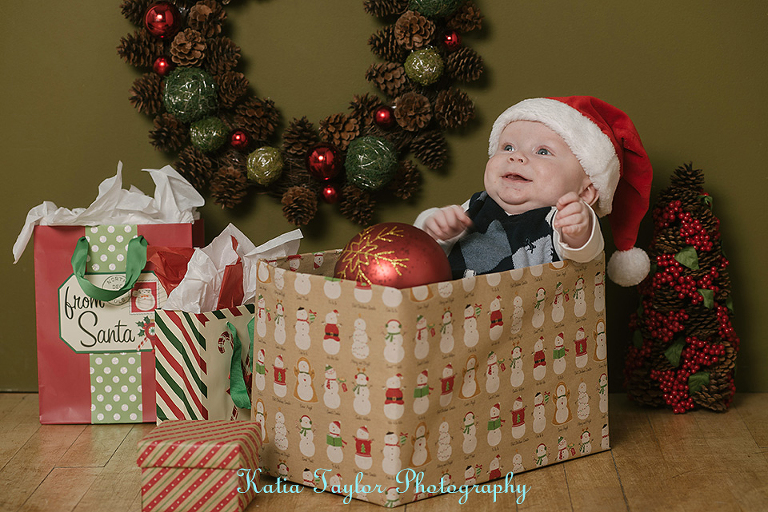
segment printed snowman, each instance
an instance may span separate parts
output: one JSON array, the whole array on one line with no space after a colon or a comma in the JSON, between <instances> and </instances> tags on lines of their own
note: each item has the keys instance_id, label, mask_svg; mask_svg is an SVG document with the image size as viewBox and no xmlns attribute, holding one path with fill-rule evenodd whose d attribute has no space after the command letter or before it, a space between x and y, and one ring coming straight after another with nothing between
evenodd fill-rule
<instances>
[{"instance_id":1,"label":"printed snowman","mask_svg":"<svg viewBox=\"0 0 768 512\"><path fill-rule=\"evenodd\" d=\"M556 387L555 394L555 413L553 419L553 424L558 425L564 424L572 419L572 416L569 404L569 400L570 394L565 383L561 381Z\"/></svg>"},{"instance_id":2,"label":"printed snowman","mask_svg":"<svg viewBox=\"0 0 768 512\"><path fill-rule=\"evenodd\" d=\"M400 289L389 287L385 287L382 293L382 301L387 307L394 308L400 305L402 301L402 293Z\"/></svg>"},{"instance_id":3,"label":"printed snowman","mask_svg":"<svg viewBox=\"0 0 768 512\"><path fill-rule=\"evenodd\" d=\"M447 298L451 296L453 291L453 286L451 282L445 281L447 282L441 282L437 284L437 288L439 296L443 298Z\"/></svg>"},{"instance_id":4,"label":"printed snowman","mask_svg":"<svg viewBox=\"0 0 768 512\"><path fill-rule=\"evenodd\" d=\"M279 397L285 397L287 393L286 376L286 369L283 361L282 356L278 355L275 359L273 367L274 385L273 383L274 394Z\"/></svg>"},{"instance_id":5,"label":"printed snowman","mask_svg":"<svg viewBox=\"0 0 768 512\"><path fill-rule=\"evenodd\" d=\"M393 432L386 432L384 439L384 447L382 451L382 470L388 475L395 475L401 470L401 462L400 457L401 447L400 436Z\"/></svg>"},{"instance_id":6,"label":"printed snowman","mask_svg":"<svg viewBox=\"0 0 768 512\"><path fill-rule=\"evenodd\" d=\"M315 373L311 366L310 362L304 357L300 357L294 369L294 373L297 379L294 394L296 398L304 402L315 402L318 400L313 385L313 381Z\"/></svg>"},{"instance_id":7,"label":"printed snowman","mask_svg":"<svg viewBox=\"0 0 768 512\"><path fill-rule=\"evenodd\" d=\"M587 385L583 381L578 385L577 410L577 418L580 420L584 420L588 418L590 413L589 398L587 391Z\"/></svg>"},{"instance_id":8,"label":"printed snowman","mask_svg":"<svg viewBox=\"0 0 768 512\"><path fill-rule=\"evenodd\" d=\"M353 387L354 400L353 401L353 407L356 413L362 416L367 415L371 412L370 391L368 387L369 378L362 370L358 370Z\"/></svg>"},{"instance_id":9,"label":"printed snowman","mask_svg":"<svg viewBox=\"0 0 768 512\"><path fill-rule=\"evenodd\" d=\"M465 454L473 453L477 445L475 418L474 413L470 412L467 412L463 420L463 438L462 449Z\"/></svg>"},{"instance_id":10,"label":"printed snowman","mask_svg":"<svg viewBox=\"0 0 768 512\"><path fill-rule=\"evenodd\" d=\"M609 431L608 424L604 424L602 428L601 447L602 449L606 450L610 449L609 436Z\"/></svg>"},{"instance_id":11,"label":"printed snowman","mask_svg":"<svg viewBox=\"0 0 768 512\"><path fill-rule=\"evenodd\" d=\"M452 478L450 474L446 472L444 472L441 477L441 484L443 489L447 489L451 484L452 482Z\"/></svg>"},{"instance_id":12,"label":"printed snowman","mask_svg":"<svg viewBox=\"0 0 768 512\"><path fill-rule=\"evenodd\" d=\"M534 399L533 420L533 429L536 434L542 433L546 426L545 405L545 396L540 392L535 395Z\"/></svg>"},{"instance_id":13,"label":"printed snowman","mask_svg":"<svg viewBox=\"0 0 768 512\"><path fill-rule=\"evenodd\" d=\"M596 342L594 357L596 361L603 361L607 358L607 353L606 332L604 320L600 319L597 322L593 335Z\"/></svg>"},{"instance_id":14,"label":"printed snowman","mask_svg":"<svg viewBox=\"0 0 768 512\"><path fill-rule=\"evenodd\" d=\"M503 317L501 305L501 297L497 295L491 302L489 307L490 325L489 335L491 340L495 341L500 338L503 331Z\"/></svg>"},{"instance_id":15,"label":"printed snowman","mask_svg":"<svg viewBox=\"0 0 768 512\"><path fill-rule=\"evenodd\" d=\"M275 327L274 336L275 342L281 345L285 343L286 338L285 315L284 307L282 303L278 301L275 306Z\"/></svg>"},{"instance_id":16,"label":"printed snowman","mask_svg":"<svg viewBox=\"0 0 768 512\"><path fill-rule=\"evenodd\" d=\"M425 359L429 353L429 334L434 335L434 325L428 325L426 318L422 315L418 315L416 323L416 327L414 351L414 356L418 359Z\"/></svg>"},{"instance_id":17,"label":"printed snowman","mask_svg":"<svg viewBox=\"0 0 768 512\"><path fill-rule=\"evenodd\" d=\"M440 405L442 407L446 407L452 402L455 376L451 363L448 363L443 370L442 375L440 380L441 384Z\"/></svg>"},{"instance_id":18,"label":"printed snowman","mask_svg":"<svg viewBox=\"0 0 768 512\"><path fill-rule=\"evenodd\" d=\"M286 451L288 448L287 429L285 423L285 418L282 412L278 411L275 415L274 438L274 443L277 449L281 451Z\"/></svg>"},{"instance_id":19,"label":"printed snowman","mask_svg":"<svg viewBox=\"0 0 768 512\"><path fill-rule=\"evenodd\" d=\"M301 295L308 295L311 290L311 283L309 274L299 274L297 273L295 277L294 284L295 291Z\"/></svg>"},{"instance_id":20,"label":"printed snowman","mask_svg":"<svg viewBox=\"0 0 768 512\"><path fill-rule=\"evenodd\" d=\"M502 477L501 468L500 455L496 455L489 463L488 474L488 480L494 480Z\"/></svg>"},{"instance_id":21,"label":"printed snowman","mask_svg":"<svg viewBox=\"0 0 768 512\"><path fill-rule=\"evenodd\" d=\"M325 369L325 373L324 393L323 397L325 406L331 409L337 409L340 405L341 400L339 390L340 392L339 380L335 369L331 365L326 365Z\"/></svg>"},{"instance_id":22,"label":"printed snowman","mask_svg":"<svg viewBox=\"0 0 768 512\"><path fill-rule=\"evenodd\" d=\"M329 461L338 464L343 460L343 448L347 443L341 438L341 426L339 421L333 421L329 426L329 430L326 438L327 448L326 453Z\"/></svg>"},{"instance_id":23,"label":"printed snowman","mask_svg":"<svg viewBox=\"0 0 768 512\"><path fill-rule=\"evenodd\" d=\"M260 427L262 443L268 443L269 439L267 434L266 423L267 420L266 415L264 404L261 399L257 399L254 407L255 413L253 419L254 422Z\"/></svg>"},{"instance_id":24,"label":"printed snowman","mask_svg":"<svg viewBox=\"0 0 768 512\"><path fill-rule=\"evenodd\" d=\"M383 506L386 508L395 508L399 506L400 502L398 488L393 486L386 489L385 493Z\"/></svg>"},{"instance_id":25,"label":"printed snowman","mask_svg":"<svg viewBox=\"0 0 768 512\"><path fill-rule=\"evenodd\" d=\"M522 386L524 380L523 363L523 356L521 347L519 345L515 345L511 352L510 373L510 383L514 389L515 388Z\"/></svg>"},{"instance_id":26,"label":"printed snowman","mask_svg":"<svg viewBox=\"0 0 768 512\"><path fill-rule=\"evenodd\" d=\"M602 312L605 308L605 291L604 274L602 271L598 271L595 275L594 280L594 308L596 312Z\"/></svg>"},{"instance_id":27,"label":"printed snowman","mask_svg":"<svg viewBox=\"0 0 768 512\"><path fill-rule=\"evenodd\" d=\"M275 285L278 290L283 290L285 285L285 269L277 268L274 271L274 281Z\"/></svg>"},{"instance_id":28,"label":"printed snowman","mask_svg":"<svg viewBox=\"0 0 768 512\"><path fill-rule=\"evenodd\" d=\"M511 432L514 439L521 439L525 434L526 427L525 422L525 407L523 403L522 397L518 396L515 401L511 410L512 418L512 427Z\"/></svg>"},{"instance_id":29,"label":"printed snowman","mask_svg":"<svg viewBox=\"0 0 768 512\"><path fill-rule=\"evenodd\" d=\"M265 298L260 294L257 301L256 324L256 330L259 337L264 338L267 332L267 321L272 319L266 306Z\"/></svg>"},{"instance_id":30,"label":"printed snowman","mask_svg":"<svg viewBox=\"0 0 768 512\"><path fill-rule=\"evenodd\" d=\"M502 435L501 428L504 421L500 417L500 403L495 403L490 410L490 417L487 426L488 431L487 436L487 442L491 447L496 446L501 442Z\"/></svg>"},{"instance_id":31,"label":"printed snowman","mask_svg":"<svg viewBox=\"0 0 768 512\"><path fill-rule=\"evenodd\" d=\"M547 449L545 443L540 443L537 447L535 451L534 458L536 468L537 467L541 467L547 465L548 463Z\"/></svg>"},{"instance_id":32,"label":"printed snowman","mask_svg":"<svg viewBox=\"0 0 768 512\"><path fill-rule=\"evenodd\" d=\"M338 317L339 313L336 309L326 314L325 321L323 344L323 348L328 355L334 355L338 354L340 350L339 321Z\"/></svg>"},{"instance_id":33,"label":"printed snowman","mask_svg":"<svg viewBox=\"0 0 768 512\"><path fill-rule=\"evenodd\" d=\"M424 369L417 377L413 395L414 397L413 406L414 414L421 415L426 413L429 407L429 396L431 388L428 384L428 370Z\"/></svg>"},{"instance_id":34,"label":"printed snowman","mask_svg":"<svg viewBox=\"0 0 768 512\"><path fill-rule=\"evenodd\" d=\"M404 414L404 407L403 392L401 384L402 375L398 373L397 375L388 378L386 382L385 401L383 408L384 413L387 418L393 420L399 419Z\"/></svg>"},{"instance_id":35,"label":"printed snowman","mask_svg":"<svg viewBox=\"0 0 768 512\"><path fill-rule=\"evenodd\" d=\"M497 355L493 351L488 354L485 376L486 374L486 392L490 394L497 392L500 384L499 369L499 363Z\"/></svg>"},{"instance_id":36,"label":"printed snowman","mask_svg":"<svg viewBox=\"0 0 768 512\"><path fill-rule=\"evenodd\" d=\"M577 368L582 368L586 365L588 361L587 346L587 341L585 332L583 327L579 327L579 329L577 330L574 342L575 344L575 363Z\"/></svg>"},{"instance_id":37,"label":"printed snowman","mask_svg":"<svg viewBox=\"0 0 768 512\"><path fill-rule=\"evenodd\" d=\"M513 466L512 470L514 474L520 473L525 471L525 468L523 464L523 459L521 453L515 453L512 460Z\"/></svg>"},{"instance_id":38,"label":"printed snowman","mask_svg":"<svg viewBox=\"0 0 768 512\"><path fill-rule=\"evenodd\" d=\"M299 447L302 454L306 457L313 457L315 452L314 437L314 433L312 427L312 422L310 417L304 414L299 421L299 432L300 438Z\"/></svg>"},{"instance_id":39,"label":"printed snowman","mask_svg":"<svg viewBox=\"0 0 768 512\"><path fill-rule=\"evenodd\" d=\"M361 303L368 303L372 298L372 286L367 283L357 282L353 292L353 295L356 300Z\"/></svg>"},{"instance_id":40,"label":"printed snowman","mask_svg":"<svg viewBox=\"0 0 768 512\"><path fill-rule=\"evenodd\" d=\"M265 363L266 355L264 349L259 349L256 355L256 359L254 363L253 377L253 381L256 387L260 391L264 391L266 383L266 370Z\"/></svg>"},{"instance_id":41,"label":"printed snowman","mask_svg":"<svg viewBox=\"0 0 768 512\"><path fill-rule=\"evenodd\" d=\"M289 468L284 460L279 460L277 468L278 477L284 480L287 480L289 473Z\"/></svg>"},{"instance_id":42,"label":"printed snowman","mask_svg":"<svg viewBox=\"0 0 768 512\"><path fill-rule=\"evenodd\" d=\"M566 461L569 457L569 448L566 441L564 437L560 436L558 439L558 447L557 461Z\"/></svg>"},{"instance_id":43,"label":"printed snowman","mask_svg":"<svg viewBox=\"0 0 768 512\"><path fill-rule=\"evenodd\" d=\"M520 332L522 328L523 322L524 311L523 306L523 300L521 296L516 296L513 300L513 310L511 328L511 333L516 334Z\"/></svg>"},{"instance_id":44,"label":"printed snowman","mask_svg":"<svg viewBox=\"0 0 768 512\"><path fill-rule=\"evenodd\" d=\"M479 333L477 327L477 318L480 314L482 307L478 305L467 304L464 311L464 325L463 323L464 333L463 338L464 344L468 347L473 347L479 342Z\"/></svg>"},{"instance_id":45,"label":"printed snowman","mask_svg":"<svg viewBox=\"0 0 768 512\"><path fill-rule=\"evenodd\" d=\"M338 299L341 295L342 290L341 285L341 279L330 277L325 277L324 286L324 293L326 297L332 300Z\"/></svg>"},{"instance_id":46,"label":"printed snowman","mask_svg":"<svg viewBox=\"0 0 768 512\"><path fill-rule=\"evenodd\" d=\"M302 255L292 255L287 257L289 263L289 267L290 271L295 272L297 272L300 266L302 257L300 256Z\"/></svg>"},{"instance_id":47,"label":"printed snowman","mask_svg":"<svg viewBox=\"0 0 768 512\"><path fill-rule=\"evenodd\" d=\"M443 420L439 427L439 435L437 443L437 459L442 462L449 460L452 454L451 442L452 438L449 432L449 424L447 421Z\"/></svg>"},{"instance_id":48,"label":"printed snowman","mask_svg":"<svg viewBox=\"0 0 768 512\"><path fill-rule=\"evenodd\" d=\"M563 374L566 368L566 360L565 356L568 351L564 345L564 336L561 331L555 338L553 353L552 368L555 374L559 375Z\"/></svg>"},{"instance_id":49,"label":"printed snowman","mask_svg":"<svg viewBox=\"0 0 768 512\"><path fill-rule=\"evenodd\" d=\"M459 397L463 399L470 399L480 393L480 390L477 381L476 374L477 360L476 356L472 355L467 359L464 371L464 375Z\"/></svg>"},{"instance_id":50,"label":"printed snowman","mask_svg":"<svg viewBox=\"0 0 768 512\"><path fill-rule=\"evenodd\" d=\"M562 321L564 317L565 313L565 309L564 304L568 299L567 295L564 291L562 282L558 282L556 285L555 297L552 306L552 311L551 316L554 323L558 323Z\"/></svg>"},{"instance_id":51,"label":"printed snowman","mask_svg":"<svg viewBox=\"0 0 768 512\"><path fill-rule=\"evenodd\" d=\"M358 468L364 470L370 469L372 466L372 457L371 446L372 442L369 437L369 432L366 426L362 426L357 431L357 435L352 437L355 441L355 462Z\"/></svg>"},{"instance_id":52,"label":"printed snowman","mask_svg":"<svg viewBox=\"0 0 768 512\"><path fill-rule=\"evenodd\" d=\"M607 390L608 384L607 379L607 375L604 373L600 375L598 383L599 407L600 412L604 414L608 412L608 395Z\"/></svg>"},{"instance_id":53,"label":"printed snowman","mask_svg":"<svg viewBox=\"0 0 768 512\"><path fill-rule=\"evenodd\" d=\"M309 487L315 487L315 483L312 471L308 468L305 468L302 473L303 485Z\"/></svg>"},{"instance_id":54,"label":"printed snowman","mask_svg":"<svg viewBox=\"0 0 768 512\"><path fill-rule=\"evenodd\" d=\"M331 475L328 481L328 485L330 492L338 494L342 494L342 475L338 473L334 475Z\"/></svg>"},{"instance_id":55,"label":"printed snowman","mask_svg":"<svg viewBox=\"0 0 768 512\"><path fill-rule=\"evenodd\" d=\"M363 318L359 318L354 321L353 328L354 329L352 338L353 342L351 348L353 357L362 360L366 359L369 354L369 348L368 346L369 338L366 332L366 323Z\"/></svg>"},{"instance_id":56,"label":"printed snowman","mask_svg":"<svg viewBox=\"0 0 768 512\"><path fill-rule=\"evenodd\" d=\"M324 259L324 253L322 252L317 252L313 254L313 265L314 269L318 269L322 266Z\"/></svg>"},{"instance_id":57,"label":"printed snowman","mask_svg":"<svg viewBox=\"0 0 768 512\"><path fill-rule=\"evenodd\" d=\"M413 450L410 462L410 467L419 467L425 465L431 461L428 444L429 434L426 423L422 422L417 425L415 433L411 441L413 445Z\"/></svg>"},{"instance_id":58,"label":"printed snowman","mask_svg":"<svg viewBox=\"0 0 768 512\"><path fill-rule=\"evenodd\" d=\"M387 322L386 327L384 357L387 362L395 364L403 360L405 353L403 346L402 324L397 319L393 319Z\"/></svg>"},{"instance_id":59,"label":"printed snowman","mask_svg":"<svg viewBox=\"0 0 768 512\"><path fill-rule=\"evenodd\" d=\"M545 309L546 293L545 289L540 287L536 293L534 305L534 312L532 318L532 324L535 329L539 328L543 325L545 318Z\"/></svg>"},{"instance_id":60,"label":"printed snowman","mask_svg":"<svg viewBox=\"0 0 768 512\"><path fill-rule=\"evenodd\" d=\"M151 288L146 287L135 287L132 291L131 295L133 298L133 305L132 305L136 312L149 312L154 310L157 304L157 300Z\"/></svg>"},{"instance_id":61,"label":"printed snowman","mask_svg":"<svg viewBox=\"0 0 768 512\"><path fill-rule=\"evenodd\" d=\"M442 322L440 328L440 333L441 337L440 342L440 349L442 353L446 354L451 352L454 347L454 340L452 320L452 314L450 309L446 309L442 316Z\"/></svg>"},{"instance_id":62,"label":"printed snowman","mask_svg":"<svg viewBox=\"0 0 768 512\"><path fill-rule=\"evenodd\" d=\"M586 455L591 453L591 436L589 432L585 430L580 437L580 442L579 451L582 455Z\"/></svg>"},{"instance_id":63,"label":"printed snowman","mask_svg":"<svg viewBox=\"0 0 768 512\"><path fill-rule=\"evenodd\" d=\"M299 307L296 312L295 335L295 342L297 347L301 350L309 350L311 344L310 331L310 324L314 321L315 313L302 307Z\"/></svg>"},{"instance_id":64,"label":"printed snowman","mask_svg":"<svg viewBox=\"0 0 768 512\"><path fill-rule=\"evenodd\" d=\"M542 335L534 344L534 356L533 375L535 380L539 381L545 378L546 372L546 358L544 348L544 338Z\"/></svg>"},{"instance_id":65,"label":"printed snowman","mask_svg":"<svg viewBox=\"0 0 768 512\"><path fill-rule=\"evenodd\" d=\"M575 286L573 293L574 305L574 312L575 316L579 318L583 317L586 313L587 306L586 301L584 279L583 277L579 276L576 281Z\"/></svg>"},{"instance_id":66,"label":"printed snowman","mask_svg":"<svg viewBox=\"0 0 768 512\"><path fill-rule=\"evenodd\" d=\"M473 486L477 484L477 478L482 470L482 466L478 464L474 466L470 465L467 466L464 473L465 480L464 485L471 488Z\"/></svg>"}]
</instances>

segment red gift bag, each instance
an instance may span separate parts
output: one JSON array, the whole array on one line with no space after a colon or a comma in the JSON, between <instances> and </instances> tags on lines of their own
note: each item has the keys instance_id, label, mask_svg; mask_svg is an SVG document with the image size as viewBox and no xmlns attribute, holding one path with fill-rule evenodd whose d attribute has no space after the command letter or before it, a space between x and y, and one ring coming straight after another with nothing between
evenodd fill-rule
<instances>
[{"instance_id":1,"label":"red gift bag","mask_svg":"<svg viewBox=\"0 0 768 512\"><path fill-rule=\"evenodd\" d=\"M192 223L168 224L80 226L35 226L34 249L40 421L44 424L71 423L117 423L154 422L156 418L155 403L154 310L165 302L166 292L154 276L152 263L145 264L146 246L187 247L201 246L204 242L203 224L201 220Z\"/></svg>"}]
</instances>

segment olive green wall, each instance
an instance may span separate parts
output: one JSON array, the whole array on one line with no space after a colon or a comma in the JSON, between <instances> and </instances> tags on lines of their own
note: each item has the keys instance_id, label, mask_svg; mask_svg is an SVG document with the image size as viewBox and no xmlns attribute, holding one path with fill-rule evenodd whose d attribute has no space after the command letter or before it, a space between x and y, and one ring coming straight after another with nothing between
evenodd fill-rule
<instances>
[{"instance_id":1,"label":"olive green wall","mask_svg":"<svg viewBox=\"0 0 768 512\"><path fill-rule=\"evenodd\" d=\"M768 341L759 311L768 282L762 261L768 248L762 223L766 198L766 151L768 108L763 95L768 79L768 34L765 1L659 0L606 2L602 0L555 0L539 1L475 0L487 17L484 34L464 37L484 58L487 68L483 83L466 88L477 103L478 121L466 133L449 136L452 162L444 172L425 171L424 190L413 204L395 203L379 208L379 221L411 221L423 207L462 201L481 186L488 130L497 113L513 103L530 96L595 95L621 108L633 118L656 170L654 194L667 185L672 169L689 160L706 171L706 190L713 196L731 266L736 316L735 326L742 340L737 379L738 390L768 392L768 372L764 371ZM70 208L86 206L95 198L99 181L114 175L118 159L124 162L124 180L151 194L153 185L141 168L158 168L173 161L148 145L149 119L137 113L128 102L128 89L139 73L119 59L115 50L120 38L133 28L120 14L119 1L85 0L70 2L27 0L12 8L7 1L0 22L0 149L3 194L0 239L7 258L1 266L3 291L0 304L5 320L0 335L0 390L36 390L36 373L33 262L31 244L17 265L12 265L11 248L29 209L46 199ZM305 115L315 121L344 110L354 94L373 92L362 76L375 59L365 44L380 22L363 11L362 0L233 0L228 24L231 37L242 47L246 73L257 95L273 98L286 120ZM274 199L255 195L237 211L224 211L212 203L202 208L209 240L232 221L257 244L290 229ZM611 383L615 392L620 389L628 315L637 305L636 291L610 286L609 331L611 343ZM324 221L305 230L304 251L341 247L358 229L326 206L321 213ZM647 220L640 243L647 246L651 225Z\"/></svg>"}]
</instances>

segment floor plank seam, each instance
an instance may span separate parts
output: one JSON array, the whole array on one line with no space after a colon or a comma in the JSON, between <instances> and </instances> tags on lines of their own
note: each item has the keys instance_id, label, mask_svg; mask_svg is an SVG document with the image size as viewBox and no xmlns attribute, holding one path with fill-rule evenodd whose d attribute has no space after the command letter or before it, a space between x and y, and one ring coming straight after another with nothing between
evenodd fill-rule
<instances>
[{"instance_id":1,"label":"floor plank seam","mask_svg":"<svg viewBox=\"0 0 768 512\"><path fill-rule=\"evenodd\" d=\"M616 473L617 477L625 504L627 512L630 512L630 508L621 477L616 461L613 450L610 450L611 456Z\"/></svg>"},{"instance_id":2,"label":"floor plank seam","mask_svg":"<svg viewBox=\"0 0 768 512\"><path fill-rule=\"evenodd\" d=\"M565 480L567 495L568 493L568 498L571 509L571 512L574 512L574 507L570 491L570 488L568 480L567 472L567 468L563 464L563 475Z\"/></svg>"},{"instance_id":3,"label":"floor plank seam","mask_svg":"<svg viewBox=\"0 0 768 512\"><path fill-rule=\"evenodd\" d=\"M17 510L21 510L24 506L35 494L51 474L56 468L52 467L46 475L29 495L20 506Z\"/></svg>"}]
</instances>

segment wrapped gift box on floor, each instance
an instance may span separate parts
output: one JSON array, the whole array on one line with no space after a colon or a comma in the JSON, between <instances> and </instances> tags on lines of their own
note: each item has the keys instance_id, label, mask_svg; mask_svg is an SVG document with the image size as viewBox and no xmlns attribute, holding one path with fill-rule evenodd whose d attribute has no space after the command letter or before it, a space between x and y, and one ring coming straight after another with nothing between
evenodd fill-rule
<instances>
[{"instance_id":1,"label":"wrapped gift box on floor","mask_svg":"<svg viewBox=\"0 0 768 512\"><path fill-rule=\"evenodd\" d=\"M607 377L603 256L585 265L568 261L404 289L361 284L332 278L338 252L329 252L258 263L259 297L256 306L252 418L262 428L261 464L274 476L322 488L360 484L351 496L386 506L397 506L441 492L437 489L483 482L608 449ZM406 490L404 467L421 474L423 488Z\"/></svg>"},{"instance_id":2,"label":"wrapped gift box on floor","mask_svg":"<svg viewBox=\"0 0 768 512\"><path fill-rule=\"evenodd\" d=\"M139 442L139 453L137 462L142 472L142 512L174 510L178 512L189 511L242 511L255 496L254 481L258 486L258 452L261 442L258 426L251 422L222 420L208 421L181 420L164 422Z\"/></svg>"}]
</instances>

